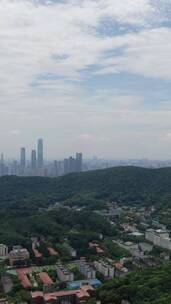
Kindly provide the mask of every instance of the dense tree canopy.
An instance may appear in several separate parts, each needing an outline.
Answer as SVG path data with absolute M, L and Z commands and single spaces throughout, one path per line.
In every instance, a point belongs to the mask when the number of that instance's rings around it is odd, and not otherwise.
M 69 230 L 73 228 L 80 233 L 91 235 L 92 231 L 96 234 L 103 232 L 106 235 L 111 235 L 111 230 L 109 223 L 90 211 L 97 208 L 103 208 L 104 203 L 108 200 L 116 200 L 125 204 L 149 204 L 153 203 L 157 205 L 160 203 L 170 204 L 171 190 L 171 168 L 160 169 L 156 170 L 133 167 L 118 167 L 108 169 L 67 175 L 59 178 L 24 177 L 8 176 L 0 177 L 0 216 L 1 220 L 0 227 L 0 242 L 21 243 L 32 235 L 41 234 L 45 236 L 50 235 L 57 240 Z M 73 204 L 73 202 L 81 207 L 86 205 L 86 209 L 79 212 L 63 210 L 51 211 L 47 208 L 57 202 Z M 80 236 L 70 235 L 72 242 L 77 242 Z
M 161 199 L 164 200 L 170 201 L 171 195 L 171 168 L 155 169 L 149 169 L 134 167 L 117 167 L 109 169 L 69 174 L 63 177 L 55 178 L 25 177 L 7 176 L 0 178 L 0 205 L 6 206 L 7 204 L 16 207 L 20 203 L 25 207 L 25 203 L 29 202 L 29 209 L 32 208 L 43 207 L 50 203 L 73 198 L 79 200 L 81 194 L 81 200 L 84 200 L 83 195 L 90 195 L 86 197 L 87 203 L 92 203 L 91 194 L 93 194 L 93 199 L 99 200 L 100 199 L 107 198 L 114 199 L 129 203 L 147 203 L 151 202 L 158 203 Z
M 151 268 L 141 272 L 132 273 L 124 278 L 123 279 L 115 280 L 105 283 L 98 291 L 98 295 L 102 302 L 102 304 L 107 304 L 111 303 L 116 304 L 121 304 L 121 300 L 128 300 L 132 304 L 162 304 L 171 303 L 171 264 L 170 264 L 156 268 L 151 269 Z

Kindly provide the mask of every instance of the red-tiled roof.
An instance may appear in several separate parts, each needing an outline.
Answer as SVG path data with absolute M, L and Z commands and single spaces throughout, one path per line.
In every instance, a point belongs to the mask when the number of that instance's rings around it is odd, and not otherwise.
M 119 262 L 118 261 L 115 265 L 116 268 L 118 269 L 122 269 L 123 268 L 123 264 L 122 264 Z
M 98 254 L 103 253 L 104 253 L 104 250 L 102 249 L 98 246 L 97 248 L 96 246 L 96 251 Z
M 48 274 L 49 273 L 44 272 L 40 272 L 42 273 L 39 273 L 39 276 L 42 282 L 46 285 L 50 285 L 54 284 L 54 283 Z
M 104 253 L 104 250 L 101 248 L 100 248 L 99 244 L 91 242 L 89 242 L 89 248 L 96 248 L 96 252 L 99 253 L 97 254 Z
M 38 258 L 42 257 L 43 254 L 38 251 L 38 250 L 33 248 L 33 251 L 36 258 Z
M 58 254 L 58 253 L 55 249 L 51 247 L 47 247 L 47 251 L 48 250 L 50 255 L 53 256 L 57 256 Z
M 80 290 L 77 294 L 77 296 L 79 299 L 84 298 L 89 298 L 90 296 L 88 292 L 84 290 Z
M 41 291 L 34 291 L 36 292 L 31 292 L 32 298 L 43 297 L 43 292 Z
M 91 291 L 89 290 L 93 291 L 94 289 L 92 285 L 88 284 L 84 285 L 83 286 L 82 284 L 81 289 L 85 291 Z
M 32 292 L 31 294 L 33 299 L 37 298 L 38 297 L 43 297 L 46 302 L 47 300 L 47 302 L 53 299 L 55 299 L 59 297 L 70 295 L 75 295 L 80 299 L 84 298 L 88 298 L 90 297 L 89 293 L 81 289 L 77 290 L 69 290 L 61 291 L 50 293 L 45 293 L 45 294 L 42 292 Z
M 100 246 L 96 243 L 90 242 L 89 242 L 89 247 L 91 248 Z
M 30 267 L 28 268 L 23 268 L 17 269 L 18 277 L 21 282 L 21 283 L 26 290 L 28 288 L 31 287 L 31 283 L 27 276 L 28 273 L 32 273 L 32 269 Z
M 23 274 L 33 273 L 32 272 L 32 268 L 30 267 L 26 267 L 22 268 L 19 268 L 16 270 L 18 274 L 18 275 Z
M 25 289 L 30 288 L 31 287 L 31 283 L 28 278 L 26 274 L 21 274 L 19 277 L 19 278 L 21 282 L 21 283 Z

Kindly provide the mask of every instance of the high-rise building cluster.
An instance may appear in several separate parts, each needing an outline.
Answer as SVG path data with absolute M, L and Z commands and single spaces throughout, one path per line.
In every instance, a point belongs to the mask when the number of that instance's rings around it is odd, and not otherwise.
M 59 176 L 64 175 L 70 173 L 77 172 L 81 172 L 82 170 L 82 153 L 76 153 L 76 157 L 75 158 L 71 156 L 70 157 L 65 159 L 61 161 L 59 161 L 55 160 L 53 166 L 53 171 L 52 175 L 55 176 Z
M 55 160 L 52 162 L 44 160 L 44 152 L 43 139 L 38 139 L 37 145 L 37 149 L 32 149 L 29 158 L 26 152 L 26 148 L 21 146 L 20 153 L 20 159 L 11 161 L 4 161 L 4 156 L 5 155 L 1 154 L 0 163 L 0 176 L 8 175 L 31 176 L 44 176 L 57 177 L 66 174 L 74 172 L 82 172 L 82 153 L 76 153 L 75 158 L 71 156 L 63 160 Z
M 37 148 L 37 152 L 36 149 L 32 149 L 30 159 L 30 161 L 29 162 L 26 158 L 26 149 L 25 147 L 21 147 L 20 152 L 20 162 L 17 164 L 15 160 L 15 165 L 11 173 L 18 175 L 40 175 L 44 175 L 44 168 L 43 149 L 43 139 L 38 139 Z

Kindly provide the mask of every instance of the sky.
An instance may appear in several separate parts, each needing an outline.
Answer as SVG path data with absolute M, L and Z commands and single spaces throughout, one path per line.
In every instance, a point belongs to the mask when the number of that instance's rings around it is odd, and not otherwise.
M 18 157 L 20 146 L 26 146 L 29 155 L 31 149 L 35 147 L 38 138 L 44 138 L 45 152 L 46 158 L 57 158 L 69 156 L 77 151 L 82 151 L 85 157 L 96 156 L 115 159 L 134 158 L 171 159 L 171 20 L 171 0 L 165 0 L 0 0 L 0 152 L 9 157 Z

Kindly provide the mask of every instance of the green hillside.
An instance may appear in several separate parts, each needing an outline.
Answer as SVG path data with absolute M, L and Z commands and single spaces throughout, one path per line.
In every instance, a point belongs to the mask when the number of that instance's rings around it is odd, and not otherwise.
M 162 200 L 168 201 L 171 194 L 171 168 L 157 169 L 147 169 L 135 167 L 115 167 L 115 168 L 71 174 L 58 178 L 25 177 L 8 176 L 0 178 L 0 204 L 3 205 L 29 201 L 30 203 L 39 202 L 41 206 L 58 201 L 69 199 L 78 195 L 87 193 L 91 193 L 98 199 L 104 198 L 108 199 L 118 200 L 125 203 L 152 203 L 150 202 L 158 203 Z
M 171 303 L 171 265 L 170 263 L 167 265 L 155 268 L 151 268 L 141 272 L 132 273 L 123 279 L 118 280 L 116 279 L 112 281 L 106 283 L 98 290 L 98 295 L 103 304 L 107 304 L 111 303 L 116 304 L 121 304 L 122 300 L 127 300 L 131 304 L 164 304 Z

